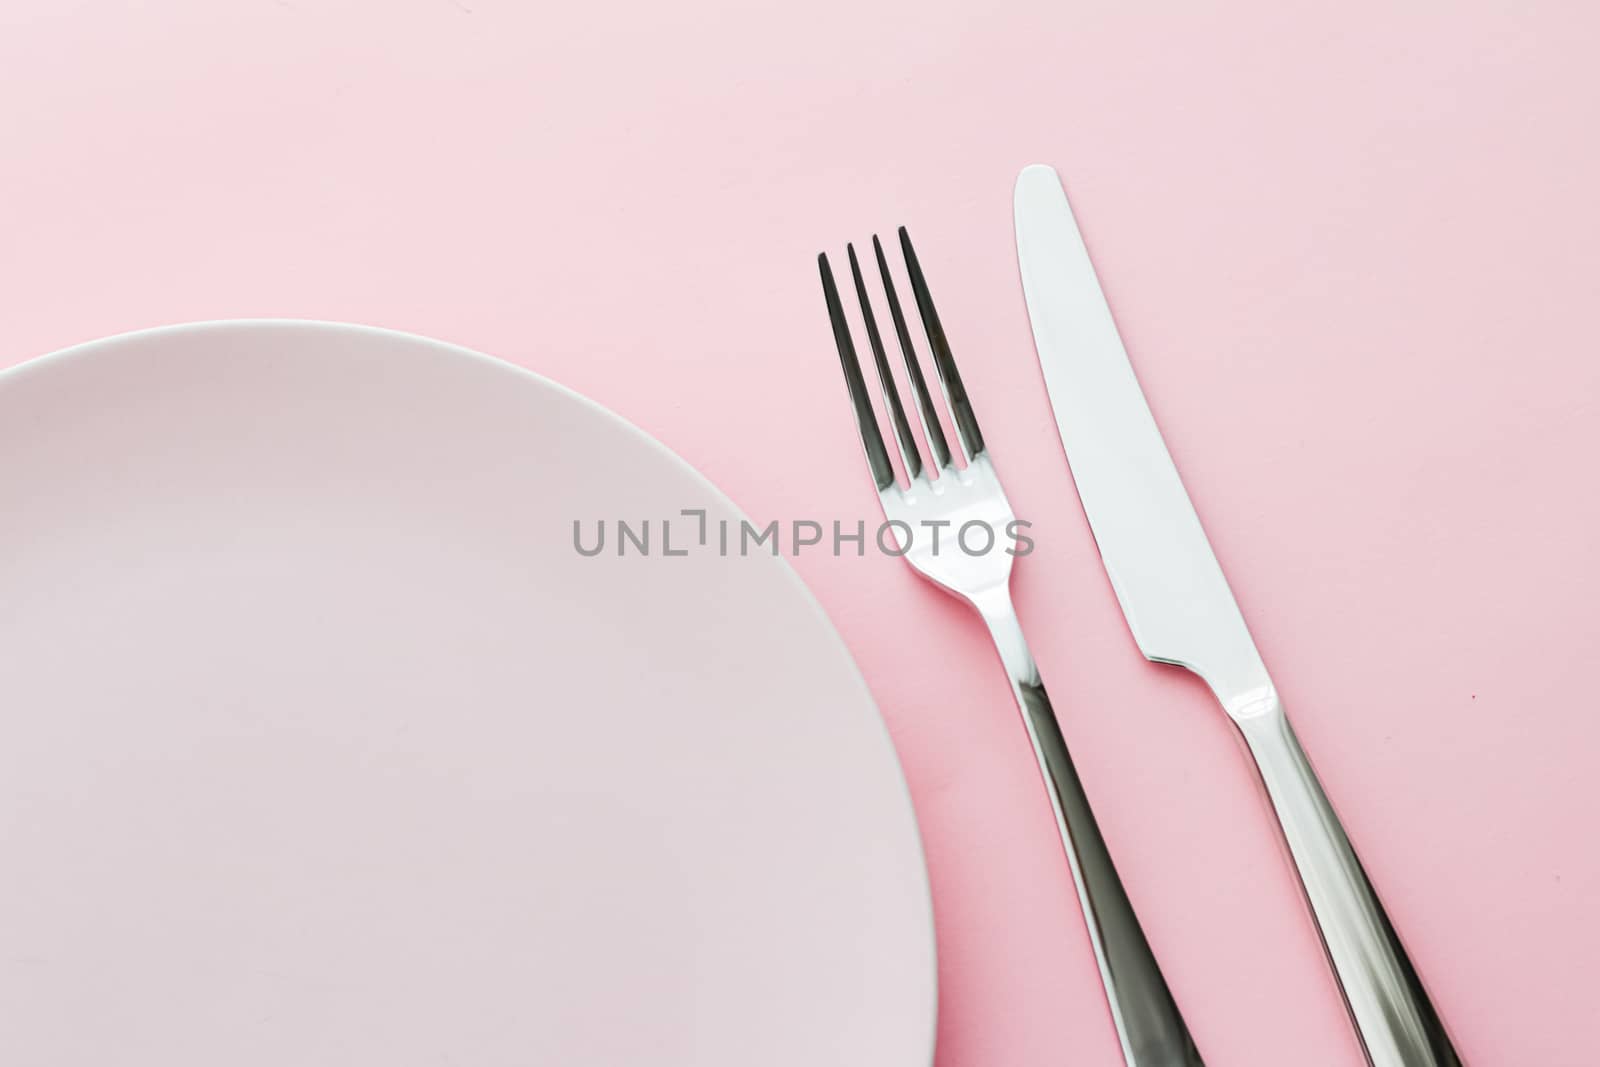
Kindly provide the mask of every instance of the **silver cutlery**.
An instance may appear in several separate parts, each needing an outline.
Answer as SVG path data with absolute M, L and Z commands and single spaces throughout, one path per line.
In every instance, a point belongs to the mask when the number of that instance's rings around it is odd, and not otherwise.
M 972 606 L 986 623 L 1008 675 L 1045 784 L 1096 957 L 1115 1028 L 1129 1067 L 1200 1067 L 1202 1061 L 1155 960 L 1096 823 L 1008 593 L 1014 556 L 995 549 L 1000 531 L 1011 536 L 1015 518 L 993 466 L 911 242 L 903 228 L 898 232 L 906 271 L 964 464 L 959 464 L 947 440 L 921 368 L 881 244 L 873 237 L 878 274 L 932 462 L 926 462 L 902 404 L 855 250 L 847 248 L 854 290 L 907 483 L 900 483 L 881 432 L 827 256 L 818 256 L 822 287 L 867 462 L 885 516 L 911 566 L 922 577 Z M 970 554 L 953 542 L 959 531 L 973 523 L 990 531 L 986 551 Z M 943 542 L 915 533 L 919 530 L 948 530 Z
M 1283 707 L 1155 424 L 1114 324 L 1058 176 L 1050 167 L 1034 166 L 1023 170 L 1015 188 L 1015 224 L 1022 280 L 1044 379 L 1075 483 L 1113 588 L 1138 646 L 1149 660 L 1180 665 L 1202 676 L 1243 735 L 1277 815 L 1321 937 L 1370 1064 L 1376 1067 L 1455 1067 L 1461 1062 L 1446 1032 L 1284 713 Z

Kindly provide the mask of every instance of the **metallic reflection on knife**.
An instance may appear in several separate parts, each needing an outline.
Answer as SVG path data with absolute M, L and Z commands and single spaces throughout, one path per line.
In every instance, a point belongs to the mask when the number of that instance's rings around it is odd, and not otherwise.
M 1461 1062 L 1292 730 L 1137 382 L 1055 170 L 1038 164 L 1022 171 L 1015 189 L 1015 222 L 1022 281 L 1044 378 L 1073 477 L 1110 580 L 1137 643 L 1147 659 L 1184 666 L 1204 678 L 1242 734 L 1258 765 L 1367 1058 L 1374 1067 L 1457 1067 Z

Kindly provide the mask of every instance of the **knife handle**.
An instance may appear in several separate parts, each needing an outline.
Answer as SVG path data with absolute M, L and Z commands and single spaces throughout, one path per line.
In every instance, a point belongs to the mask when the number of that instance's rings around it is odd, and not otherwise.
M 1235 717 L 1257 764 L 1286 839 L 1306 897 L 1367 1058 L 1372 1067 L 1460 1067 L 1461 1060 L 1377 896 L 1280 705 L 1275 696 L 1254 713 Z
M 1121 881 L 1091 809 L 1006 588 L 1001 587 L 975 599 L 1005 665 L 1048 792 L 1126 1063 L 1131 1067 L 1205 1067 L 1160 970 Z

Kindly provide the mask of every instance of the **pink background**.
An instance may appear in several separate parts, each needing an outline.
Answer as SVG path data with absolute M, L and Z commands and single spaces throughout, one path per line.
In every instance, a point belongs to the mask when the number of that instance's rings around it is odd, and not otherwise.
M 15 0 L 0 10 L 0 363 L 140 326 L 195 319 L 279 315 L 360 321 L 430 334 L 518 361 L 596 398 L 664 440 L 759 518 L 876 518 L 815 283 L 814 253 L 905 223 L 912 227 L 998 466 L 1041 548 L 1018 568 L 1016 597 L 1108 838 L 1200 1046 L 1215 1065 L 1355 1067 L 1361 1060 L 1246 759 L 1200 683 L 1139 659 L 1105 581 L 1055 439 L 1020 298 L 1010 226 L 1010 182 L 1025 162 L 1061 168 L 1152 404 L 1301 734 L 1465 1055 L 1473 1064 L 1587 1065 L 1600 932 L 1594 767 L 1600 740 L 1591 693 L 1600 508 L 1591 467 L 1600 445 L 1600 231 L 1596 17 L 1579 3 L 1126 4 L 667 4 L 539 5 L 493 0 L 106 3 Z M 889 561 L 811 555 L 796 561 L 857 654 L 899 744 L 925 833 L 941 941 L 940 1067 L 1119 1063 L 1094 968 L 1008 691 L 976 620 Z

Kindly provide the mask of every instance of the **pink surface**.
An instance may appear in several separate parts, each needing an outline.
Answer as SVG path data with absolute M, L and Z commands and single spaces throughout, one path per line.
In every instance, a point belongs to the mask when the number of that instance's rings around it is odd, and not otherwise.
M 692 461 L 757 518 L 876 518 L 815 283 L 814 253 L 904 222 L 912 228 L 1012 503 L 1035 523 L 1040 551 L 1018 566 L 1016 596 L 1108 838 L 1202 1049 L 1219 1066 L 1357 1067 L 1359 1056 L 1246 760 L 1200 683 L 1138 659 L 1098 563 L 1049 420 L 1017 282 L 1010 226 L 1010 184 L 1025 162 L 1060 167 L 1153 406 L 1298 729 L 1461 1047 L 1473 1064 L 1586 1065 L 1600 923 L 1593 767 L 1600 745 L 1591 693 L 1600 503 L 1596 496 L 1600 160 L 1594 12 L 1576 3 L 1355 3 L 1314 11 L 1275 4 L 842 5 L 528 5 L 499 0 L 94 4 L 25 0 L 0 13 L 0 350 L 9 362 L 133 326 L 245 314 L 367 321 L 443 337 L 526 364 L 615 408 Z M 931 863 L 941 955 L 940 1067 L 1118 1063 L 1088 947 L 1005 682 L 973 618 L 888 560 L 808 555 L 797 563 L 854 650 L 889 720 L 912 784 Z

